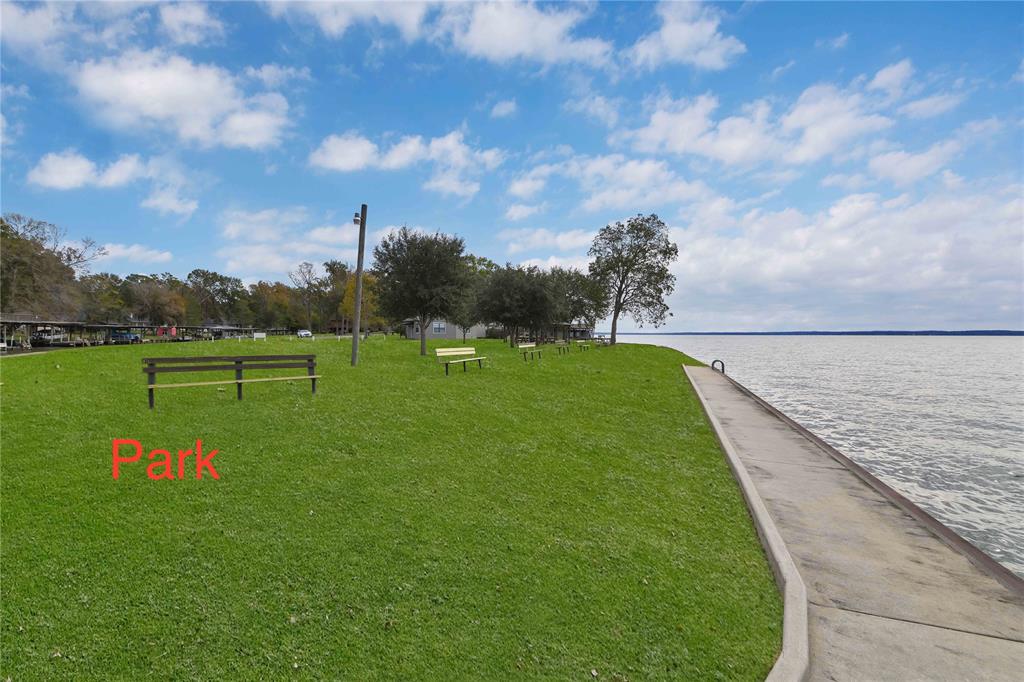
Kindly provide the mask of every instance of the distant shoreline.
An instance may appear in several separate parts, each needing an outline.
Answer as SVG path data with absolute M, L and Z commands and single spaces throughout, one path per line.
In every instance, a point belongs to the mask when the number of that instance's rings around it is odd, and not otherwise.
M 963 330 L 957 331 L 935 330 L 873 330 L 871 331 L 779 331 L 757 332 L 727 332 L 723 331 L 713 332 L 706 331 L 696 332 L 618 332 L 620 336 L 670 335 L 675 336 L 723 335 L 732 336 L 1024 336 L 1024 330 Z M 611 332 L 597 332 L 606 335 Z

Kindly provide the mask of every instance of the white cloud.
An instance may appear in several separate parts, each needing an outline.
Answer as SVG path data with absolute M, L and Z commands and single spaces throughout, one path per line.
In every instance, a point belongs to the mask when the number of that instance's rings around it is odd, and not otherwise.
M 588 212 L 609 209 L 644 210 L 673 203 L 681 203 L 695 200 L 707 194 L 708 188 L 700 180 L 691 182 L 681 178 L 662 161 L 651 159 L 629 159 L 619 153 L 596 157 L 577 157 L 563 164 L 562 173 L 576 180 L 587 195 L 581 207 Z
M 198 207 L 198 201 L 184 196 L 194 190 L 194 173 L 188 172 L 176 161 L 168 157 L 151 157 L 146 164 L 146 176 L 151 182 L 150 195 L 141 203 L 145 207 L 153 209 L 162 214 L 175 214 L 187 219 Z
M 35 167 L 29 171 L 27 178 L 29 183 L 52 189 L 66 190 L 79 188 L 90 184 L 95 185 L 98 181 L 97 168 L 92 161 L 70 149 L 59 153 L 49 153 L 42 157 Z
M 282 209 L 273 208 L 254 211 L 235 209 L 225 211 L 220 215 L 221 232 L 224 237 L 235 240 L 244 238 L 249 240 L 261 242 L 272 242 L 281 241 L 293 227 L 301 224 L 307 220 L 306 210 L 302 207 L 291 207 Z
M 737 223 L 735 215 L 747 202 L 739 203 L 727 196 L 710 196 L 683 207 L 679 213 L 693 228 L 703 231 L 713 231 L 729 229 L 733 228 Z
M 445 3 L 438 25 L 437 38 L 449 37 L 453 46 L 467 55 L 498 63 L 522 60 L 548 65 L 573 62 L 594 65 L 602 65 L 608 62 L 612 46 L 604 40 L 593 38 L 578 38 L 573 35 L 577 26 L 588 16 L 588 12 L 577 6 L 543 8 L 532 3 L 497 2 L 491 3 Z
M 23 108 L 19 100 L 25 100 L 32 99 L 27 86 L 23 84 L 17 85 L 4 83 L 0 88 L 0 92 L 4 113 L 0 113 L 0 146 L 5 146 L 12 143 L 21 133 L 23 127 L 19 121 L 9 122 L 7 116 L 20 113 Z
M 47 153 L 29 172 L 27 178 L 30 183 L 50 189 L 67 190 L 89 187 L 98 188 L 112 188 L 124 186 L 139 180 L 147 180 L 151 182 L 150 193 L 140 204 L 144 207 L 153 209 L 162 214 L 172 213 L 187 218 L 198 208 L 198 201 L 181 196 L 189 184 L 187 177 L 176 163 L 162 158 L 153 158 L 145 162 L 137 155 L 123 155 L 102 169 L 89 159 L 72 149 L 68 149 L 58 153 Z
M 590 259 L 587 255 L 564 256 L 552 255 L 546 258 L 534 258 L 521 261 L 520 265 L 527 267 L 537 267 L 545 270 L 549 270 L 554 267 L 569 268 L 573 268 L 585 272 L 588 270 Z
M 405 136 L 390 147 L 386 153 L 382 155 L 377 163 L 381 168 L 389 170 L 405 168 L 429 156 L 429 148 L 421 136 Z
M 957 132 L 957 136 L 964 141 L 988 138 L 1003 130 L 1004 126 L 1003 122 L 995 116 L 984 119 L 976 119 L 963 124 Z
M 512 181 L 507 191 L 511 195 L 523 199 L 528 199 L 540 192 L 546 185 L 547 179 L 559 169 L 558 165 L 554 164 L 541 164 L 521 175 Z
M 772 81 L 776 80 L 787 71 L 791 69 L 796 63 L 796 61 L 791 59 L 785 64 L 775 67 L 772 71 L 770 77 Z
M 102 188 L 121 187 L 142 179 L 151 181 L 150 193 L 140 205 L 156 210 L 162 214 L 172 213 L 187 218 L 198 208 L 198 201 L 181 196 L 191 183 L 177 163 L 157 156 L 144 162 L 138 155 L 123 155 L 101 170 L 94 162 L 70 148 L 58 153 L 49 153 L 43 156 L 29 172 L 27 178 L 29 183 L 49 189 L 68 190 L 87 187 Z
M 601 123 L 611 129 L 619 122 L 619 110 L 623 101 L 619 98 L 608 98 L 601 95 L 591 94 L 586 94 L 568 101 L 563 106 L 568 111 L 582 114 Z
M 169 251 L 155 249 L 139 244 L 128 245 L 119 243 L 107 243 L 102 246 L 107 252 L 96 260 L 98 261 L 127 260 L 136 263 L 165 263 L 173 260 L 173 254 Z
M 712 121 L 711 115 L 718 105 L 717 97 L 706 94 L 691 100 L 661 99 L 652 115 L 646 127 L 617 134 L 613 139 L 630 142 L 635 150 L 650 153 L 696 154 L 731 165 L 747 165 L 779 156 L 784 145 L 776 138 L 770 119 L 771 109 L 767 101 L 756 101 L 744 107 L 743 115 L 727 117 L 716 123 Z
M 221 123 L 219 129 L 220 143 L 228 147 L 260 149 L 277 145 L 283 129 L 287 124 L 288 102 L 280 93 L 263 93 L 249 98 L 245 108 L 232 112 Z
M 277 145 L 289 123 L 287 101 L 279 93 L 263 93 L 249 98 L 242 92 L 235 77 L 220 66 L 193 63 L 184 57 L 166 54 L 158 50 L 144 51 L 130 50 L 116 57 L 87 61 L 76 70 L 73 77 L 80 96 L 100 120 L 115 128 L 158 128 L 172 131 L 181 141 L 196 143 L 204 147 L 219 145 L 260 149 Z
M 267 88 L 276 89 L 297 81 L 308 81 L 312 80 L 310 69 L 305 66 L 299 68 L 272 63 L 268 63 L 258 68 L 250 66 L 245 69 L 245 75 L 260 82 Z
M 27 86 L 28 85 L 22 84 L 18 85 L 8 84 L 3 84 L 0 88 L 3 98 L 9 101 L 17 98 L 32 99 Z
M 210 13 L 206 5 L 198 2 L 161 3 L 159 10 L 162 30 L 175 44 L 196 45 L 224 36 L 224 25 Z
M 647 103 L 652 110 L 647 124 L 640 128 L 614 132 L 609 139 L 612 144 L 627 143 L 636 151 L 653 154 L 697 155 L 729 166 L 748 167 L 767 162 L 798 164 L 813 163 L 825 157 L 850 154 L 849 145 L 868 134 L 886 129 L 892 125 L 892 119 L 877 112 L 877 105 L 854 87 L 844 90 L 826 82 L 806 88 L 788 109 L 776 116 L 770 101 L 763 99 L 743 104 L 737 114 L 716 120 L 713 115 L 718 107 L 718 98 L 709 93 L 690 99 L 674 100 L 664 95 Z
M 64 71 L 69 65 L 68 53 L 99 49 L 113 51 L 123 49 L 129 40 L 133 40 L 149 30 L 150 12 L 145 8 L 146 2 L 52 2 L 0 3 L 0 24 L 5 54 L 12 52 L 27 58 L 36 67 L 54 71 Z
M 953 190 L 953 191 L 961 189 L 964 185 L 964 179 L 960 176 L 946 168 L 941 175 L 944 186 L 949 190 Z
M 834 50 L 840 50 L 847 46 L 850 37 L 848 33 L 843 33 L 832 38 L 815 40 L 815 46 L 820 48 L 824 47 Z
M 512 99 L 499 101 L 492 108 L 490 114 L 491 118 L 503 118 L 515 115 L 518 109 L 516 99 Z
M 319 270 L 319 264 L 331 259 L 352 262 L 356 256 L 355 249 L 343 248 L 296 239 L 291 239 L 283 243 L 256 243 L 234 244 L 217 250 L 216 255 L 223 260 L 222 271 L 249 279 L 258 279 L 287 280 L 287 273 L 294 270 L 304 261 L 313 263 Z
M 782 130 L 787 133 L 798 135 L 798 139 L 785 155 L 785 159 L 792 163 L 802 163 L 813 162 L 838 151 L 847 143 L 868 133 L 880 131 L 890 126 L 892 122 L 889 118 L 869 111 L 862 95 L 856 92 L 842 91 L 830 84 L 819 84 L 806 89 L 793 106 L 781 119 Z
M 289 17 L 311 21 L 329 38 L 340 38 L 352 27 L 357 24 L 366 24 L 391 27 L 398 30 L 404 40 L 411 41 L 419 37 L 422 32 L 424 20 L 429 8 L 428 3 L 422 2 L 269 2 L 266 6 L 273 17 Z
M 952 192 L 947 189 L 915 201 L 903 194 L 890 200 L 876 194 L 856 194 L 843 197 L 821 212 L 808 213 L 792 208 L 771 212 L 753 209 L 741 218 L 736 228 L 724 233 L 691 228 L 671 230 L 675 242 L 686 245 L 672 269 L 682 285 L 670 301 L 676 316 L 675 323 L 680 329 L 905 328 L 963 325 L 1003 326 L 1022 315 L 1019 284 L 1022 278 L 1020 217 L 1024 211 L 1024 187 L 1014 184 L 981 191 Z
M 881 90 L 887 93 L 890 97 L 895 99 L 902 95 L 914 72 L 910 59 L 904 59 L 899 62 L 889 65 L 879 70 L 866 87 L 870 90 Z
M 96 185 L 100 187 L 118 187 L 140 178 L 147 177 L 149 172 L 145 165 L 141 161 L 138 155 L 124 155 L 112 163 L 101 173 L 96 177 Z
M 44 65 L 51 68 L 59 64 L 62 58 L 62 41 L 76 30 L 73 20 L 75 6 L 70 3 L 35 3 L 24 5 L 11 2 L 2 2 L 0 6 L 0 20 L 4 48 L 24 54 L 30 55 Z
M 330 258 L 350 262 L 358 256 L 353 245 L 358 239 L 358 230 L 354 225 L 344 223 L 336 225 L 326 224 L 311 229 L 307 228 L 310 218 L 307 208 L 299 206 L 250 210 L 242 208 L 229 209 L 220 215 L 221 234 L 229 242 L 216 251 L 216 255 L 224 260 L 224 271 L 254 279 L 264 278 L 283 279 L 304 260 L 318 265 Z
M 188 218 L 198 207 L 198 201 L 181 196 L 179 189 L 172 185 L 157 185 L 141 203 L 143 207 L 150 208 L 162 214 L 176 214 Z
M 711 194 L 708 188 L 701 180 L 689 181 L 676 174 L 664 161 L 653 159 L 631 159 L 620 153 L 600 156 L 578 155 L 557 163 L 542 164 L 529 169 L 513 180 L 507 191 L 510 195 L 523 199 L 528 199 L 544 189 L 552 175 L 576 181 L 585 197 L 581 209 L 590 212 L 606 209 L 621 209 L 636 211 L 672 204 L 686 203 L 706 198 Z
M 492 170 L 502 163 L 505 154 L 498 149 L 476 149 L 467 144 L 461 131 L 456 130 L 428 141 L 419 136 L 405 136 L 383 153 L 377 144 L 353 131 L 340 135 L 329 135 L 309 156 L 310 166 L 327 170 L 349 172 L 371 168 L 387 170 L 402 169 L 423 161 L 431 163 L 433 173 L 423 184 L 424 188 L 444 194 L 470 198 L 479 191 L 479 182 L 475 179 L 485 171 Z
M 661 2 L 656 9 L 662 23 L 660 29 L 643 37 L 629 50 L 628 56 L 631 62 L 638 67 L 651 69 L 669 63 L 687 64 L 699 69 L 714 70 L 724 69 L 739 56 L 746 52 L 746 46 L 735 37 L 724 35 L 718 30 L 721 20 L 720 14 L 716 9 L 699 3 L 681 2 Z
M 856 191 L 862 189 L 870 184 L 870 180 L 862 174 L 837 174 L 829 174 L 821 180 L 820 185 L 824 187 L 835 187 L 851 191 Z
M 919 119 L 928 118 L 940 115 L 955 108 L 964 100 L 965 96 L 960 93 L 943 93 L 911 101 L 899 108 L 899 112 L 911 118 Z
M 961 151 L 961 144 L 953 139 L 943 142 L 937 143 L 924 152 L 914 154 L 903 151 L 896 151 L 874 156 L 869 163 L 870 170 L 880 177 L 887 179 L 900 186 L 910 185 L 937 172 Z
M 352 223 L 344 223 L 337 225 L 326 225 L 315 228 L 307 233 L 308 238 L 313 241 L 331 244 L 353 244 L 358 242 L 359 231 L 359 227 Z
M 559 232 L 541 228 L 542 229 L 524 229 L 504 230 L 498 234 L 498 238 L 506 243 L 507 253 L 512 254 L 533 251 L 554 249 L 560 251 L 569 251 L 589 247 L 596 232 L 588 230 L 577 229 Z
M 378 163 L 379 151 L 376 144 L 354 132 L 350 131 L 340 135 L 331 135 L 324 139 L 318 148 L 311 153 L 309 159 L 310 165 L 324 169 L 345 172 L 360 170 L 369 167 Z
M 518 203 L 510 205 L 506 210 L 505 215 L 507 219 L 515 221 L 521 220 L 536 214 L 545 208 L 545 204 L 533 205 Z

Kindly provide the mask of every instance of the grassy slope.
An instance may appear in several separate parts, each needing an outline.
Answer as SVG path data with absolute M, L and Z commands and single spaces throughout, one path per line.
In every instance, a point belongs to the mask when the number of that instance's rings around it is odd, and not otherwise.
M 693 361 L 670 349 L 641 346 L 607 347 L 527 364 L 496 342 L 474 342 L 494 359 L 493 368 L 446 376 L 434 360 L 417 357 L 417 343 L 392 338 L 367 341 L 359 368 L 348 367 L 349 342 L 278 340 L 84 349 L 2 360 L 2 517 L 2 615 L 0 676 L 20 678 L 103 676 L 222 677 L 343 676 L 353 679 L 541 677 L 623 679 L 762 679 L 774 660 L 781 638 L 781 605 L 743 502 L 679 364 Z M 245 401 L 212 387 L 158 391 L 156 411 L 146 409 L 141 356 L 316 351 L 323 380 L 314 399 L 305 381 L 247 385 Z M 214 460 L 222 480 L 149 481 L 142 465 L 127 465 L 120 481 L 112 481 L 110 443 L 116 437 L 139 438 L 146 448 L 188 448 L 197 437 L 221 452 Z

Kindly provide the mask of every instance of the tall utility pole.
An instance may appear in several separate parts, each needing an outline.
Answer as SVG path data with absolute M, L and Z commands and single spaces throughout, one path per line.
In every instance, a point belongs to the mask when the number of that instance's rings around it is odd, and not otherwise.
M 360 213 L 354 217 L 354 221 L 359 223 L 359 234 L 355 293 L 354 322 L 352 341 L 352 350 L 351 365 L 356 367 L 358 360 L 358 353 L 360 337 L 361 322 L 362 282 L 364 254 L 367 213 L 367 205 L 362 203 Z

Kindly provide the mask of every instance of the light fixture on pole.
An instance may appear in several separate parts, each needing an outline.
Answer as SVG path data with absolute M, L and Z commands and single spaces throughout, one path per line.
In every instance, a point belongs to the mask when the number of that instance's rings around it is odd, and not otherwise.
M 359 233 L 355 291 L 354 316 L 352 334 L 352 350 L 351 365 L 356 366 L 358 362 L 358 352 L 360 336 L 361 318 L 362 284 L 364 254 L 367 211 L 367 204 L 361 204 L 361 211 L 354 214 L 353 223 L 359 226 Z

